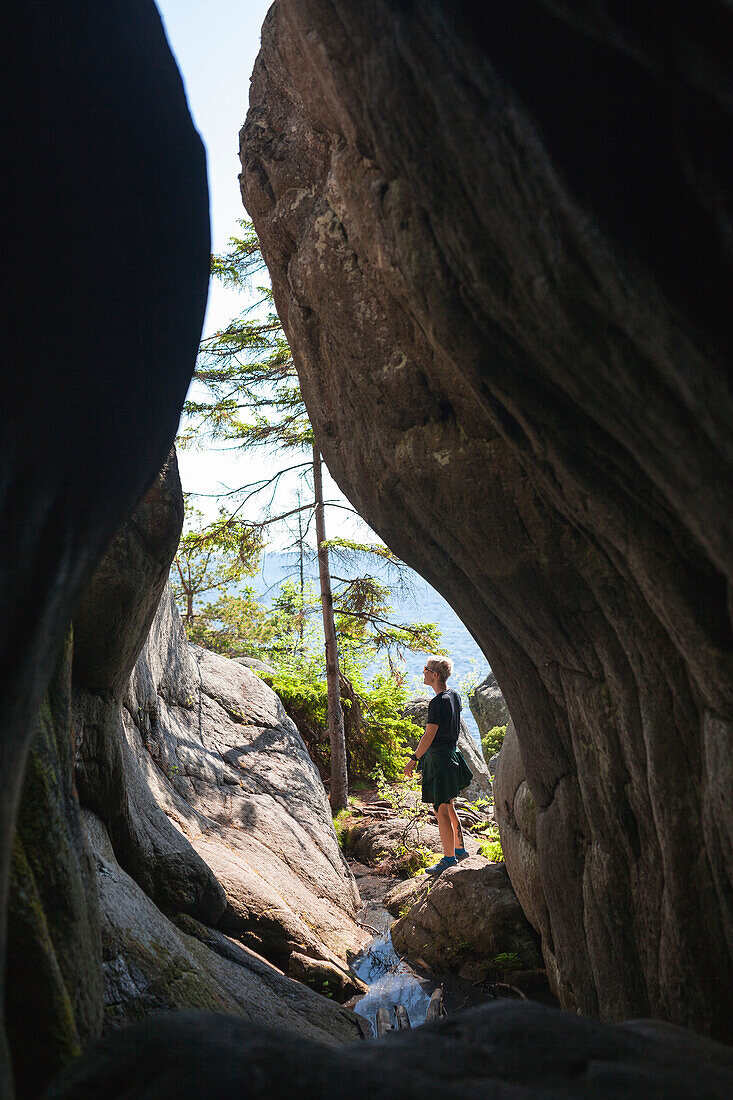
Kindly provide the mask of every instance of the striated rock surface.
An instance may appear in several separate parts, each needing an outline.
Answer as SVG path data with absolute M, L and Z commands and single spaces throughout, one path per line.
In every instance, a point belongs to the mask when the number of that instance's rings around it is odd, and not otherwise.
M 131 681 L 123 711 L 125 738 L 156 802 L 215 875 L 226 895 L 226 909 L 213 923 L 250 943 L 255 949 L 285 965 L 292 950 L 324 957 L 356 948 L 365 938 L 353 920 L 359 903 L 358 891 L 338 846 L 323 785 L 298 732 L 274 692 L 246 667 L 187 643 L 178 612 L 168 590 L 165 595 Z
M 499 829 L 503 853 L 513 886 L 527 919 L 541 936 L 543 958 L 551 988 L 559 996 L 562 984 L 553 950 L 553 937 L 549 911 L 542 884 L 537 849 L 537 806 L 528 785 L 514 725 L 510 718 L 501 751 L 497 755 L 497 764 L 494 782 L 494 810 Z
M 536 819 L 536 859 L 547 909 L 545 946 L 555 960 L 562 1003 L 609 1020 L 647 1014 L 731 1039 L 730 990 L 733 985 L 733 812 L 729 797 L 733 724 L 733 638 L 727 596 L 733 573 L 731 394 L 725 365 L 731 348 L 729 162 L 718 154 L 731 139 L 729 66 L 720 47 L 732 29 L 729 10 L 676 5 L 661 22 L 581 3 L 504 0 L 485 7 L 434 0 L 400 5 L 383 0 L 277 0 L 266 21 L 241 143 L 243 197 L 257 227 L 319 445 L 337 482 L 380 535 L 450 601 L 486 653 L 513 717 Z
M 215 876 L 159 806 L 140 763 L 134 740 L 128 737 L 121 703 L 167 585 L 168 570 L 180 535 L 183 518 L 180 483 L 175 455 L 171 455 L 143 501 L 116 535 L 84 595 L 74 628 L 80 661 L 74 660 L 74 722 L 77 752 L 76 780 L 81 801 L 104 821 L 122 865 L 162 908 L 186 912 L 208 923 L 216 922 L 225 909 L 224 893 Z M 167 675 L 174 681 L 181 662 L 174 650 L 160 653 L 159 660 L 168 664 Z M 192 706 L 196 680 L 189 670 L 187 692 Z
M 481 750 L 472 737 L 462 717 L 458 745 L 473 774 L 473 779 L 469 787 L 460 793 L 462 797 L 473 801 L 479 798 L 490 798 L 492 794 L 491 782 L 486 763 Z M 428 696 L 417 696 L 407 702 L 404 712 L 405 716 L 410 718 L 424 729 L 427 723 L 428 706 L 430 701 Z
M 381 1040 L 348 1045 L 337 1049 L 239 1020 L 207 1014 L 178 1013 L 150 1020 L 110 1037 L 83 1062 L 69 1070 L 50 1090 L 46 1100 L 82 1100 L 91 1096 L 122 1100 L 144 1085 L 148 1100 L 196 1100 L 203 1095 L 216 1100 L 238 1094 L 260 1100 L 289 1100 L 296 1095 L 308 1100 L 371 1100 L 377 1094 L 382 1100 L 453 1100 L 458 1095 L 469 1100 L 617 1100 L 728 1100 L 733 1086 L 733 1056 L 729 1048 L 671 1026 L 644 1021 L 613 1027 L 534 1004 L 506 1002 L 472 1010 L 411 1031 L 398 1031 Z
M 107 1028 L 116 1028 L 169 1009 L 196 1008 L 225 1013 L 281 1028 L 327 1042 L 343 1042 L 360 1038 L 363 1032 L 357 1017 L 291 979 L 246 948 L 188 917 L 172 923 L 118 864 L 104 826 L 98 818 L 86 810 L 85 821 L 98 874 Z
M 476 722 L 482 739 L 495 726 L 505 726 L 509 720 L 509 712 L 493 671 L 490 671 L 486 677 L 469 693 L 468 698 L 470 708 Z
M 354 920 L 359 900 L 355 883 L 338 847 L 324 788 L 297 731 L 274 692 L 247 667 L 189 645 L 166 579 L 182 521 L 180 486 L 173 457 L 145 499 L 115 539 L 95 575 L 75 627 L 80 640 L 80 663 L 75 675 L 74 723 L 77 740 L 77 783 L 82 804 L 95 814 L 99 886 L 106 923 L 107 976 L 113 951 L 115 972 L 145 973 L 139 993 L 135 982 L 107 983 L 105 1009 L 108 1027 L 164 1007 L 203 1006 L 225 1010 L 227 1002 L 211 1001 L 211 960 L 201 981 L 190 975 L 168 996 L 171 968 L 189 973 L 174 949 L 175 965 L 164 960 L 156 971 L 155 939 L 147 929 L 152 919 L 174 945 L 181 939 L 171 920 L 183 927 L 209 928 L 197 956 L 204 959 L 229 935 L 285 968 L 294 952 L 342 969 L 346 951 L 358 949 L 367 937 Z M 122 897 L 130 898 L 132 886 L 146 896 L 145 906 L 129 903 L 124 927 L 118 925 L 116 904 L 104 900 L 111 883 L 100 848 L 106 846 L 120 866 L 116 879 Z M 95 649 L 92 635 L 107 620 L 116 623 Z M 246 972 L 248 955 L 237 960 Z

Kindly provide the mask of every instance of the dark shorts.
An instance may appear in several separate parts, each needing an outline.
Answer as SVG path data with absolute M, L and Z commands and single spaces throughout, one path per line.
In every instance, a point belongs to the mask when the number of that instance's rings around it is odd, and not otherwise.
M 441 804 L 449 802 L 471 783 L 473 775 L 462 754 L 457 748 L 447 749 L 435 749 L 431 748 L 424 755 L 420 762 L 421 780 L 421 801 L 431 803 L 436 811 Z

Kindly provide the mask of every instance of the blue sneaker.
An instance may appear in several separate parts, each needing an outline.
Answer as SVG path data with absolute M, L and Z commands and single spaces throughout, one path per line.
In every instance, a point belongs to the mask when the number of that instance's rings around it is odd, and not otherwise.
M 455 857 L 458 862 L 469 857 L 470 853 L 464 848 L 455 848 Z
M 430 875 L 439 875 L 450 867 L 456 866 L 457 861 L 455 857 L 444 856 L 436 865 L 426 868 L 426 873 Z

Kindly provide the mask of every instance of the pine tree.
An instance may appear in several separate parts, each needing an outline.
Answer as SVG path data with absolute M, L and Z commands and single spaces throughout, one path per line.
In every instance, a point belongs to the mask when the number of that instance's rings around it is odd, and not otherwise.
M 380 544 L 327 540 L 322 479 L 322 461 L 307 414 L 290 349 L 275 309 L 270 288 L 258 287 L 258 299 L 242 315 L 202 342 L 196 370 L 197 397 L 189 397 L 184 407 L 185 427 L 179 435 L 179 444 L 186 445 L 208 439 L 232 442 L 244 449 L 260 447 L 277 450 L 284 460 L 273 476 L 244 486 L 236 494 L 240 504 L 230 517 L 240 538 L 245 527 L 251 531 L 250 546 L 255 546 L 267 527 L 297 517 L 299 526 L 301 597 L 303 587 L 304 517 L 315 522 L 325 645 L 331 763 L 330 801 L 333 814 L 346 806 L 348 794 L 347 758 L 339 670 L 338 635 L 346 631 L 357 646 L 360 637 L 388 654 L 407 648 L 437 651 L 438 631 L 430 624 L 394 624 L 388 619 L 387 588 L 372 577 L 337 578 L 340 586 L 334 599 L 328 549 L 333 548 L 341 560 L 374 554 L 398 575 L 405 570 L 398 558 Z M 224 285 L 240 290 L 249 289 L 253 278 L 266 269 L 252 223 L 241 221 L 241 236 L 231 238 L 227 253 L 212 257 L 211 271 Z M 297 505 L 278 510 L 279 486 L 291 474 L 312 482 L 313 497 L 304 503 L 300 492 Z M 255 522 L 238 518 L 245 505 L 258 500 L 263 512 Z M 195 545 L 195 536 L 190 535 L 189 549 Z M 179 591 L 186 589 L 179 576 Z M 177 558 L 175 568 L 184 573 Z

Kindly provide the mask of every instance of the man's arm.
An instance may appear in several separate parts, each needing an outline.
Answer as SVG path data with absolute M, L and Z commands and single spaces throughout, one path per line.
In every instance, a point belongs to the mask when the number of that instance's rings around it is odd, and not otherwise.
M 415 755 L 420 759 L 429 748 L 433 741 L 438 729 L 438 725 L 434 723 L 428 723 L 415 751 Z M 405 766 L 404 773 L 407 778 L 412 774 L 416 761 L 412 758 Z

